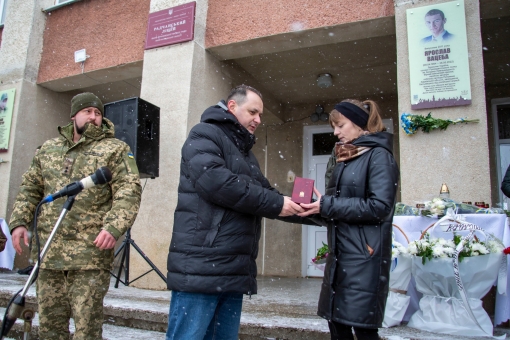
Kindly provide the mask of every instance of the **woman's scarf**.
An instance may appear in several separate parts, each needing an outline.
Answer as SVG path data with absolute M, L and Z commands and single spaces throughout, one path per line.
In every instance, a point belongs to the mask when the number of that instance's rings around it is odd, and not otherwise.
M 361 155 L 371 149 L 371 147 L 357 146 L 347 143 L 343 143 L 339 142 L 335 144 L 335 151 L 336 159 L 337 163 L 346 161 L 352 159 Z

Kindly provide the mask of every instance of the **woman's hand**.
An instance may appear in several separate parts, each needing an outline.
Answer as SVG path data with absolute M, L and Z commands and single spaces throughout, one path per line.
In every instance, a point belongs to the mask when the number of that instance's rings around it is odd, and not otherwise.
M 320 201 L 322 196 L 320 192 L 314 187 L 313 190 L 316 196 L 317 196 L 317 200 L 315 202 L 308 204 L 303 203 L 299 204 L 306 210 L 304 212 L 296 214 L 301 217 L 305 217 L 314 214 L 320 214 Z

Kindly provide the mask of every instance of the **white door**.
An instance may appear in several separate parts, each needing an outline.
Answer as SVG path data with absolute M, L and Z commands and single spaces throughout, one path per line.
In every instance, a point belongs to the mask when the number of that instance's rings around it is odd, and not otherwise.
M 303 177 L 310 178 L 315 180 L 315 186 L 323 195 L 325 191 L 325 174 L 328 161 L 337 138 L 333 134 L 333 129 L 328 125 L 320 126 L 308 126 L 304 127 L 303 150 Z M 312 265 L 311 259 L 316 255 L 318 249 L 323 246 L 323 242 L 327 245 L 327 232 L 325 227 L 303 225 L 303 265 L 304 269 L 303 271 L 305 276 L 319 277 L 323 277 L 323 272 Z
M 504 195 L 500 189 L 501 183 L 505 175 L 507 169 L 510 164 L 510 98 L 492 99 L 492 108 L 493 124 L 495 144 L 497 152 L 498 176 L 499 204 L 500 202 L 502 208 L 506 210 L 510 207 L 510 199 Z

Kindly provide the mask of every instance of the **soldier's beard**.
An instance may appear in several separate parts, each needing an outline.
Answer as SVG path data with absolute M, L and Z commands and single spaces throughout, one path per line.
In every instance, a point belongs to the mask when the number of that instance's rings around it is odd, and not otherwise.
M 77 125 L 76 121 L 75 124 L 76 133 L 79 135 L 83 135 L 83 134 L 88 126 L 89 123 L 86 123 L 81 126 L 81 127 Z

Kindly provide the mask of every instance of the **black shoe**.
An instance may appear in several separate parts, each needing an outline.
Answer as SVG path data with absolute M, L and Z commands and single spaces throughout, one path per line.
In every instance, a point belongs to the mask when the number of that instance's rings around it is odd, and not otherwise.
M 23 269 L 18 270 L 18 274 L 23 275 L 30 275 L 34 267 L 35 266 L 29 266 Z

